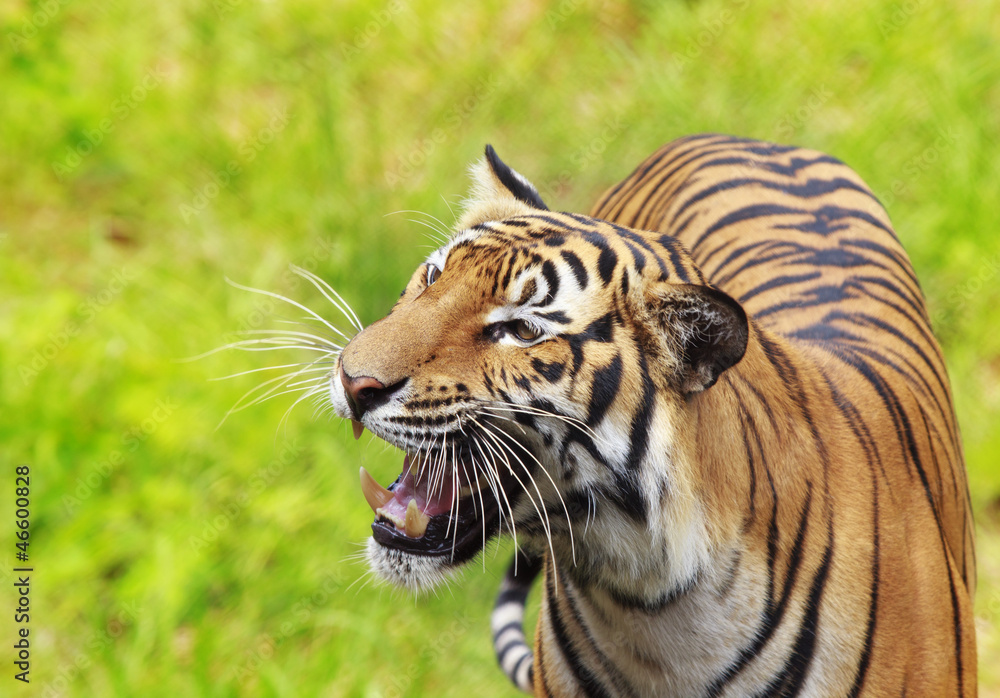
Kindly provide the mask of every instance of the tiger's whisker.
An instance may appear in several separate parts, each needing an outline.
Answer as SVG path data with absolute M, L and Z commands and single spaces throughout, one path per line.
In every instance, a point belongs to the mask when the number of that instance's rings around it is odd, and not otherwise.
M 268 291 L 245 286 L 231 280 L 227 276 L 226 281 L 231 285 L 242 290 L 274 298 L 290 304 L 301 309 L 324 325 L 332 331 L 347 338 L 342 332 L 319 315 L 305 306 L 293 300 L 279 294 Z
M 311 282 L 329 302 L 351 322 L 354 328 L 361 332 L 364 328 L 360 320 L 351 307 L 330 284 L 314 273 L 292 264 L 293 271 Z M 327 293 L 328 291 L 334 298 L 330 297 Z

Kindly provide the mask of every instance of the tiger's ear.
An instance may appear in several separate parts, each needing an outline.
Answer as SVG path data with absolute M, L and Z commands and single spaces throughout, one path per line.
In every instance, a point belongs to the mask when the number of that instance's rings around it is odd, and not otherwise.
M 658 328 L 677 360 L 675 371 L 678 387 L 683 394 L 688 395 L 706 390 L 715 384 L 721 374 L 742 359 L 747 346 L 749 330 L 746 312 L 738 302 L 723 292 L 709 286 L 682 284 L 660 284 L 647 298 L 648 307 L 653 314 Z
M 528 180 L 508 166 L 501 160 L 491 145 L 485 147 L 485 157 L 470 168 L 473 180 L 473 185 L 458 224 L 460 230 L 488 221 L 497 221 L 519 215 L 548 210 L 537 190 Z

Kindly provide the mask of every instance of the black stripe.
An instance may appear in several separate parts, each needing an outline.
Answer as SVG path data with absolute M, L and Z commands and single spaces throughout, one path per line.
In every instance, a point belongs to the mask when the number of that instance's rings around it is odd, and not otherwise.
M 678 278 L 683 283 L 690 283 L 690 278 L 685 267 L 681 254 L 681 245 L 675 238 L 669 235 L 663 235 L 657 240 L 668 252 L 671 263 Z
M 899 398 L 885 380 L 864 361 L 858 357 L 839 352 L 832 352 L 860 373 L 869 382 L 879 395 L 893 420 L 900 446 L 917 473 L 936 523 L 942 549 L 943 563 L 949 571 L 949 579 L 955 635 L 955 657 L 958 673 L 959 696 L 964 686 L 962 651 L 962 626 L 954 577 L 950 574 L 949 553 L 942 522 L 913 434 L 911 424 Z
M 620 355 L 616 353 L 611 362 L 606 366 L 595 371 L 593 376 L 590 399 L 587 411 L 587 425 L 593 427 L 600 423 L 612 403 L 616 399 L 620 386 L 623 363 Z
M 559 289 L 559 278 L 556 272 L 555 266 L 551 260 L 545 260 L 542 265 L 541 272 L 548 285 L 548 293 L 541 303 L 537 304 L 541 307 L 548 305 L 554 301 Z
M 627 241 L 634 243 L 643 249 L 656 261 L 661 273 L 660 279 L 663 280 L 668 276 L 668 270 L 663 260 L 653 247 L 645 238 L 634 231 L 616 224 L 608 222 L 618 234 Z
M 631 424 L 630 433 L 630 446 L 628 461 L 630 469 L 638 471 L 646 454 L 649 440 L 649 430 L 655 402 L 655 386 L 649 374 L 649 367 L 645 353 L 639 353 L 639 367 L 643 385 L 643 391 L 639 410 L 635 415 Z
M 492 638 L 494 643 L 495 644 L 501 635 L 505 632 L 511 629 L 516 629 L 521 632 L 523 638 L 523 628 L 522 621 L 515 621 L 517 620 L 511 621 L 497 629 L 493 634 Z M 502 604 L 496 604 L 495 608 L 500 605 Z
M 723 140 L 697 143 L 694 147 L 682 153 L 678 153 L 674 158 L 665 162 L 658 172 L 641 183 L 640 189 L 650 183 L 656 183 L 641 201 L 634 198 L 627 203 L 634 204 L 632 219 L 626 223 L 632 228 L 647 228 L 656 227 L 649 225 L 652 215 L 662 213 L 663 202 L 674 194 L 670 187 L 666 186 L 674 176 L 691 163 L 729 148 Z M 640 216 L 643 220 L 640 224 Z M 711 147 L 717 145 L 721 147 Z
M 869 239 L 840 239 L 839 244 L 846 246 L 852 246 L 874 252 L 891 260 L 894 262 L 893 268 L 903 273 L 912 283 L 914 287 L 919 290 L 920 286 L 918 281 L 904 253 L 900 251 L 894 250 Z
M 839 392 L 828 376 L 824 375 L 835 402 L 865 453 L 871 475 L 873 501 L 872 505 L 873 547 L 871 564 L 872 578 L 869 593 L 870 601 L 865 636 L 853 686 L 848 695 L 852 698 L 859 696 L 863 687 L 871 661 L 874 635 L 876 629 L 880 578 L 880 542 L 878 481 L 874 464 L 877 463 L 883 478 L 887 478 L 878 451 L 877 444 L 855 405 Z
M 887 278 L 881 277 L 860 276 L 848 280 L 848 285 L 859 288 L 863 293 L 876 300 L 895 309 L 913 322 L 914 326 L 918 328 L 928 345 L 934 347 L 934 342 L 929 329 L 929 320 L 922 299 L 910 289 L 900 287 Z M 907 313 L 903 307 L 875 295 L 871 286 L 876 286 L 884 289 L 903 302 L 912 310 L 914 314 Z
M 569 636 L 561 615 L 558 610 L 558 601 L 559 597 L 556 593 L 553 578 L 552 569 L 549 565 L 546 569 L 546 593 L 548 602 L 549 620 L 558 645 L 566 661 L 567 667 L 587 696 L 593 696 L 597 698 L 610 695 L 598 678 L 585 666 L 579 653 L 574 646 Z
M 822 155 L 812 159 L 795 157 L 791 158 L 788 166 L 773 160 L 753 160 L 743 157 L 724 157 L 711 160 L 699 164 L 695 171 L 717 167 L 723 167 L 731 165 L 739 167 L 763 170 L 788 177 L 795 177 L 801 169 L 816 164 L 830 164 L 846 166 L 842 161 L 829 155 Z
M 500 283 L 500 287 L 506 290 L 508 288 L 516 261 L 519 255 L 516 249 L 514 252 L 507 256 L 505 260 L 507 267 L 502 279 Z
M 752 643 L 740 653 L 739 657 L 728 667 L 722 673 L 709 688 L 706 695 L 713 698 L 719 696 L 724 688 L 758 655 L 771 638 L 782 621 L 790 600 L 791 592 L 797 578 L 801 564 L 804 541 L 808 527 L 812 493 L 812 481 L 807 481 L 807 492 L 794 543 L 790 555 L 780 599 L 774 604 L 773 593 L 774 573 L 777 556 L 778 534 L 777 525 L 777 496 L 769 471 L 768 476 L 774 499 L 773 509 L 768 536 L 768 554 L 769 586 L 764 613 Z
M 607 593 L 615 603 L 630 610 L 640 611 L 649 615 L 655 615 L 660 613 L 694 588 L 700 580 L 697 575 L 680 585 L 651 600 L 633 596 L 614 588 L 608 588 Z
M 891 369 L 911 383 L 926 398 L 932 400 L 939 414 L 943 415 L 947 413 L 921 371 L 916 368 L 908 359 L 897 352 L 892 350 L 892 355 L 896 357 L 905 365 L 905 369 L 887 356 L 871 348 L 864 343 L 848 347 L 853 353 L 869 358 Z
M 768 359 L 778 374 L 785 382 L 785 386 L 792 394 L 792 403 L 797 406 L 804 421 L 808 424 L 814 445 L 822 463 L 825 473 L 829 462 L 826 443 L 819 433 L 809 407 L 809 396 L 800 378 L 794 362 L 774 340 L 764 332 L 758 331 L 757 335 L 759 343 Z
M 578 256 L 572 252 L 567 250 L 562 250 L 560 254 L 567 263 L 575 277 L 577 282 L 581 289 L 586 289 L 588 281 L 588 275 L 585 266 Z
M 781 433 L 770 399 L 765 397 L 758 387 L 741 375 L 737 374 L 743 386 L 752 392 L 768 420 L 770 427 L 776 438 L 781 439 Z M 758 450 L 763 456 L 763 450 L 758 443 Z
M 649 181 L 657 181 L 661 183 L 653 193 L 659 192 L 663 187 L 663 183 L 668 181 L 679 169 L 689 162 L 715 151 L 705 151 L 706 142 L 711 139 L 694 138 L 677 140 L 665 146 L 645 161 L 601 200 L 595 210 L 595 215 L 605 219 L 618 219 L 623 212 L 624 207 L 635 200 L 635 190 L 641 188 Z M 637 208 L 640 212 L 650 210 L 645 201 Z M 692 147 L 680 151 L 679 146 L 693 143 Z M 655 168 L 655 175 L 651 175 Z
M 788 300 L 753 311 L 754 317 L 760 320 L 774 314 L 778 314 L 788 310 L 799 310 L 834 304 L 842 304 L 856 297 L 842 284 L 837 283 L 830 285 L 821 285 L 799 291 L 797 295 L 793 296 Z M 800 330 L 793 334 L 799 337 Z
M 545 313 L 539 313 L 538 317 L 560 324 L 570 324 L 573 320 L 563 311 L 552 311 Z
M 782 240 L 767 239 L 754 241 L 730 251 L 711 271 L 709 277 L 718 285 L 724 285 L 734 279 L 742 272 L 760 265 L 790 256 L 801 250 L 803 246 L 793 242 Z M 728 249 L 729 245 L 721 245 L 701 258 L 700 263 L 702 268 L 706 268 L 710 261 L 718 254 Z M 748 259 L 735 270 L 722 274 L 724 269 L 744 255 L 748 255 Z
M 752 178 L 729 179 L 709 186 L 687 200 L 676 210 L 671 221 L 671 226 L 679 216 L 691 206 L 717 193 L 740 188 L 756 186 L 787 194 L 802 199 L 807 199 L 825 195 L 844 189 L 852 190 L 862 194 L 878 203 L 878 201 L 870 191 L 847 179 L 839 177 L 831 180 L 810 179 L 803 183 L 783 182 L 777 182 Z M 759 198 L 765 198 L 765 194 L 761 194 Z
M 668 164 L 679 155 L 673 152 L 681 146 L 691 142 L 696 142 L 699 138 L 698 134 L 678 139 L 664 146 L 638 166 L 633 172 L 611 190 L 599 203 L 601 208 L 610 203 L 621 190 L 625 184 L 633 185 L 637 182 L 642 181 L 646 175 L 665 160 Z M 699 149 L 700 145 L 696 143 L 692 149 L 686 152 Z M 624 197 L 625 201 L 632 197 Z
M 759 218 L 783 215 L 811 215 L 809 211 L 803 209 L 787 207 L 774 204 L 754 204 L 739 208 L 725 215 L 702 232 L 689 248 L 693 252 L 697 252 L 699 247 L 714 233 L 733 224 Z
M 779 276 L 770 278 L 769 280 L 751 289 L 740 296 L 739 301 L 744 304 L 756 296 L 769 290 L 789 285 L 811 281 L 818 279 L 822 274 L 818 271 L 812 272 L 795 276 Z
M 574 593 L 565 583 L 562 590 L 566 592 L 566 602 L 574 621 L 582 631 L 591 651 L 595 654 L 602 668 L 617 691 L 631 697 L 637 695 L 635 690 L 630 684 L 624 675 L 604 653 L 600 650 L 584 620 L 574 599 Z
M 773 696 L 785 696 L 790 697 L 798 695 L 802 688 L 812 660 L 818 634 L 819 608 L 829 571 L 832 556 L 833 544 L 832 524 L 829 523 L 828 542 L 819 568 L 811 586 L 802 622 L 790 657 L 783 669 L 758 696 L 762 698 L 769 698 Z
M 832 310 L 823 318 L 822 322 L 828 324 L 835 320 L 844 320 L 863 327 L 873 327 L 893 336 L 913 350 L 923 361 L 933 374 L 939 386 L 946 395 L 948 391 L 946 380 L 942 376 L 937 367 L 921 346 L 917 344 L 904 333 L 881 319 L 861 312 L 847 313 L 840 311 Z M 919 376 L 921 372 L 915 371 L 913 376 Z
M 649 429 L 655 402 L 655 386 L 649 375 L 649 369 L 645 355 L 640 353 L 640 374 L 643 380 L 643 392 L 639 408 L 633 418 L 630 428 L 630 445 L 624 470 L 614 470 L 615 488 L 611 500 L 637 523 L 646 524 L 648 515 L 646 498 L 638 481 L 641 466 L 649 446 Z
M 645 268 L 646 262 L 644 254 L 628 241 L 623 239 L 623 243 L 633 256 L 634 266 L 635 269 L 640 275 Z
M 511 673 L 510 678 L 516 681 L 516 677 L 519 672 L 522 665 L 525 661 L 531 662 L 533 658 L 532 654 L 530 652 L 522 657 L 515 665 Z M 529 667 L 527 678 L 529 685 L 533 685 L 533 667 Z
M 502 666 L 507 654 L 512 650 L 522 648 L 527 649 L 527 645 L 523 638 L 524 637 L 512 639 L 502 647 L 496 650 L 496 655 L 498 663 L 502 669 Z M 513 673 L 509 675 L 513 681 L 514 675 Z M 529 653 L 526 657 L 530 656 L 530 649 Z
M 519 637 L 516 637 L 508 641 L 502 647 L 495 647 L 495 653 L 499 664 L 502 665 L 507 653 L 513 649 L 527 647 L 523 634 Z M 496 640 L 494 640 L 495 645 Z
M 609 247 L 605 247 L 601 252 L 598 259 L 598 271 L 605 286 L 611 281 L 614 269 L 618 262 L 617 254 Z
M 558 382 L 562 376 L 566 368 L 564 363 L 558 362 L 547 363 L 537 358 L 532 358 L 532 368 L 549 382 L 554 383 Z
M 752 420 L 739 392 L 734 389 L 733 392 L 736 398 L 739 411 L 742 438 L 749 476 L 749 490 L 748 494 L 749 516 L 745 526 L 756 518 L 756 471 L 755 460 L 751 449 L 749 436 L 752 431 L 759 448 L 760 438 L 756 423 Z
M 583 349 L 585 344 L 590 341 L 605 343 L 613 342 L 614 334 L 614 321 L 611 312 L 594 321 L 582 332 L 572 335 L 563 335 L 563 339 L 568 342 L 573 358 L 573 366 L 571 372 L 575 376 L 583 362 Z

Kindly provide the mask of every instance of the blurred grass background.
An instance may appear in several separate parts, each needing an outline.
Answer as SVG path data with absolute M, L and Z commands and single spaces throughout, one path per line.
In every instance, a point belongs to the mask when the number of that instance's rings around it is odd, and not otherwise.
M 831 152 L 857 169 L 885 203 L 917 270 L 949 362 L 979 525 L 980 590 L 977 604 L 982 696 L 1000 696 L 1000 473 L 995 462 L 1000 443 L 1000 244 L 996 225 L 1000 173 L 1000 3 L 990 0 L 781 3 L 744 0 L 468 3 L 271 0 L 31 2 L 5 0 L 0 6 L 0 455 L 8 485 L 0 501 L 4 532 L 13 530 L 13 466 L 32 467 L 32 684 L 25 696 L 510 696 L 490 650 L 487 616 L 508 551 L 503 549 L 439 596 L 416 600 L 363 582 L 364 568 L 353 560 L 372 520 L 356 483 L 359 463 L 388 483 L 400 470 L 400 457 L 302 406 L 277 428 L 294 396 L 285 396 L 219 421 L 257 378 L 209 379 L 295 358 L 227 351 L 190 364 L 175 361 L 229 342 L 235 330 L 267 326 L 296 313 L 225 284 L 225 277 L 323 308 L 322 297 L 287 271 L 291 262 L 314 270 L 343 293 L 367 323 L 383 315 L 430 243 L 411 209 L 448 222 L 467 187 L 466 168 L 488 142 L 539 186 L 552 208 L 582 211 L 658 145 L 689 132 L 718 131 L 805 145 Z M 12 604 L 13 547 L 0 554 L 3 604 Z M 3 613 L 0 642 L 14 637 L 13 614 Z M 20 692 L 6 663 L 0 693 Z

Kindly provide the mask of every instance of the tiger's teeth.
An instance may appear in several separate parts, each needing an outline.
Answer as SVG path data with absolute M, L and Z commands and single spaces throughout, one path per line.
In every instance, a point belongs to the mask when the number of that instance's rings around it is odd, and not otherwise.
M 417 538 L 423 536 L 426 530 L 430 518 L 424 513 L 419 510 L 415 500 L 410 499 L 406 511 L 404 531 L 407 536 L 413 538 Z
M 351 420 L 353 432 L 354 440 L 358 440 L 364 431 L 364 427 L 362 423 L 356 420 Z
M 384 488 L 368 473 L 364 467 L 361 467 L 359 475 L 362 491 L 367 502 L 374 512 L 378 514 L 378 509 L 383 506 L 395 496 L 388 490 Z

